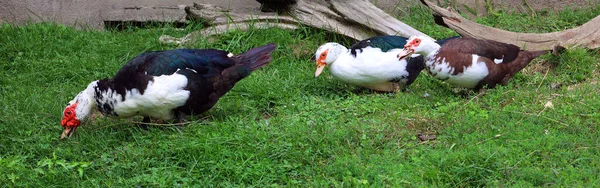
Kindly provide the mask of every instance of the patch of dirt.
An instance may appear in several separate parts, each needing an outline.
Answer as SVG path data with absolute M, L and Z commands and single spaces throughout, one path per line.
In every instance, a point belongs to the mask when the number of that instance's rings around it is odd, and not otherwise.
M 408 130 L 412 130 L 418 132 L 419 134 L 430 135 L 437 135 L 437 132 L 441 130 L 447 126 L 449 126 L 437 119 L 431 119 L 431 118 L 416 116 L 418 117 L 408 118 L 403 118 L 405 123 L 406 123 L 406 128 L 408 128 Z
M 546 60 L 533 60 L 528 66 L 521 71 L 523 74 L 528 75 L 534 75 L 535 73 L 546 74 L 546 72 L 551 72 L 555 69 L 557 65 Z

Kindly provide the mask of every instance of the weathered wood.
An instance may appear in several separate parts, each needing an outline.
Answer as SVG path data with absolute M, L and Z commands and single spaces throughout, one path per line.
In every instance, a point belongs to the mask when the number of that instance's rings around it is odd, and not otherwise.
M 333 10 L 339 13 L 343 19 L 349 20 L 364 27 L 374 31 L 378 35 L 395 35 L 407 37 L 414 35 L 427 36 L 427 35 L 415 29 L 391 16 L 368 1 L 364 0 L 327 0 Z M 374 36 L 370 35 L 362 38 L 357 38 L 360 40 Z
M 196 4 L 192 7 L 187 7 L 185 9 L 189 19 L 195 19 L 207 24 L 209 26 L 199 31 L 194 32 L 183 38 L 175 38 L 168 36 L 162 36 L 161 41 L 166 42 L 185 43 L 200 37 L 205 37 L 226 32 L 232 29 L 245 30 L 251 27 L 255 28 L 276 27 L 291 29 L 297 28 L 301 25 L 305 25 L 323 29 L 350 37 L 359 40 L 365 39 L 377 35 L 397 35 L 407 37 L 413 35 L 427 36 L 427 35 L 401 22 L 389 15 L 366 0 L 297 0 L 295 3 L 284 7 L 284 10 L 276 10 L 276 12 L 262 12 L 258 14 L 244 14 L 229 12 L 220 7 L 203 4 Z M 268 3 L 270 1 L 264 1 L 263 4 Z
M 159 39 L 163 42 L 182 44 L 197 39 L 223 33 L 231 29 L 244 30 L 251 28 L 257 28 L 278 27 L 286 29 L 295 29 L 303 25 L 318 28 L 337 33 L 359 40 L 365 39 L 377 35 L 395 35 L 407 37 L 414 35 L 428 36 L 389 15 L 366 0 L 297 0 L 285 6 L 269 6 L 268 2 L 278 2 L 270 0 L 262 2 L 264 6 L 274 7 L 272 12 L 238 13 L 229 11 L 217 6 L 202 4 L 195 4 L 191 7 L 184 8 L 188 19 L 199 20 L 208 26 L 203 29 L 189 34 L 185 37 L 178 38 L 163 36 Z M 579 47 L 596 48 L 600 47 L 600 20 L 600 16 L 579 27 L 559 32 L 547 33 L 520 33 L 503 30 L 478 24 L 463 17 L 451 9 L 442 8 L 427 0 L 421 1 L 435 12 L 436 23 L 453 29 L 465 37 L 494 40 L 519 46 L 529 50 L 536 50 L 551 49 L 556 45 L 571 47 Z
M 166 43 L 184 44 L 195 40 L 201 37 L 203 38 L 226 32 L 226 31 L 234 29 L 239 30 L 246 30 L 251 27 L 256 28 L 261 28 L 278 27 L 286 29 L 297 29 L 298 27 L 296 20 L 288 16 L 280 16 L 273 12 L 265 13 L 261 13 L 260 15 L 242 14 L 234 13 L 221 7 L 212 5 L 194 3 L 193 7 L 185 7 L 185 11 L 189 20 L 196 20 L 208 26 L 198 31 L 193 32 L 181 38 L 177 38 L 166 35 L 160 36 L 159 41 Z
M 297 18 L 301 23 L 319 28 L 323 28 L 327 30 L 345 35 L 358 40 L 362 40 L 377 35 L 395 35 L 407 37 L 413 35 L 418 35 L 427 36 L 427 35 L 405 24 L 389 15 L 366 0 L 327 0 L 323 1 L 307 0 L 299 0 L 296 6 L 292 7 L 290 13 L 293 17 Z
M 422 0 L 422 2 L 433 10 L 436 22 L 443 26 L 453 29 L 464 37 L 469 37 L 493 40 L 501 42 L 513 44 L 529 50 L 543 50 L 552 49 L 553 46 L 558 45 L 568 47 L 575 47 L 600 48 L 600 15 L 578 27 L 558 32 L 546 33 L 520 33 L 508 31 L 478 24 L 463 17 L 452 9 L 442 8 L 430 1 Z

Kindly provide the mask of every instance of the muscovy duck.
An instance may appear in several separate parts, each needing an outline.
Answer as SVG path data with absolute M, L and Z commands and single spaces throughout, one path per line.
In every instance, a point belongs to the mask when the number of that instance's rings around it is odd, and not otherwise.
M 387 35 L 389 36 L 377 36 L 357 42 L 349 49 L 340 44 L 331 42 L 324 44 L 318 48 L 315 55 L 317 68 L 315 73 L 315 77 L 319 76 L 322 72 L 326 65 L 330 65 L 330 71 L 335 78 L 347 83 L 360 86 L 378 91 L 397 91 L 402 90 L 413 83 L 424 67 L 424 61 L 422 56 L 416 55 L 408 60 L 398 60 L 396 56 L 406 44 L 407 38 L 398 36 Z M 452 37 L 438 42 L 443 43 L 457 37 Z
M 66 105 L 61 123 L 64 128 L 61 139 L 72 135 L 78 126 L 84 123 L 94 109 L 100 110 L 101 114 L 123 118 L 139 115 L 144 116 L 144 121 L 148 122 L 152 118 L 164 120 L 173 119 L 182 119 L 184 115 L 199 114 L 212 108 L 220 97 L 232 89 L 237 82 L 246 77 L 253 71 L 268 64 L 271 60 L 271 53 L 276 47 L 275 43 L 248 50 L 244 53 L 235 56 L 229 52 L 213 49 L 182 49 L 162 51 L 155 51 L 143 53 L 135 57 L 122 67 L 113 78 L 108 78 L 91 82 L 88 86 Z
M 534 58 L 547 53 L 551 50 L 531 51 L 525 51 L 514 45 L 490 40 L 484 40 L 472 38 L 458 38 L 447 42 L 441 45 L 426 37 L 414 36 L 408 39 L 404 49 L 398 56 L 399 59 L 403 59 L 414 53 L 424 55 L 426 68 L 431 75 L 436 78 L 451 84 L 471 89 L 478 90 L 487 85 L 489 89 L 499 84 L 505 85 L 510 78 L 529 64 Z M 554 51 L 563 47 L 557 46 L 556 45 Z
M 355 44 L 349 49 L 340 44 L 332 42 L 326 43 L 320 46 L 316 52 L 316 61 L 317 69 L 314 77 L 318 77 L 322 72 L 327 64 L 330 66 L 330 71 L 335 78 L 344 82 L 378 91 L 390 92 L 391 91 L 398 91 L 410 85 L 417 77 L 424 67 L 422 56 L 416 56 L 406 60 L 399 60 L 396 56 L 403 47 L 406 42 L 406 38 L 397 36 L 377 36 L 359 42 Z

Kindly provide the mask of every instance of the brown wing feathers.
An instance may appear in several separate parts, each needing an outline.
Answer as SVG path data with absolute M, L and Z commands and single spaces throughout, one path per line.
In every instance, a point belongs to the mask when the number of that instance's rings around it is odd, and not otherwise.
M 521 50 L 520 48 L 514 45 L 488 40 L 483 40 L 471 38 L 462 38 L 459 40 L 453 40 L 448 42 L 443 46 L 453 46 L 454 50 L 457 52 L 472 54 L 488 58 L 492 60 L 497 59 L 503 59 L 502 63 L 507 63 L 511 62 L 515 60 Z

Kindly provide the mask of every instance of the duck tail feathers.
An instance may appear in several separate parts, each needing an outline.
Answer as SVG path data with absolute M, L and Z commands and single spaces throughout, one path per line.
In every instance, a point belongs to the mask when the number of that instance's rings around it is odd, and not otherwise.
M 254 48 L 247 51 L 241 54 L 234 56 L 237 60 L 238 59 L 241 64 L 247 65 L 249 66 L 251 70 L 255 70 L 269 64 L 269 63 L 272 59 L 271 56 L 271 52 L 275 50 L 277 46 L 276 44 L 272 43 L 266 45 Z

